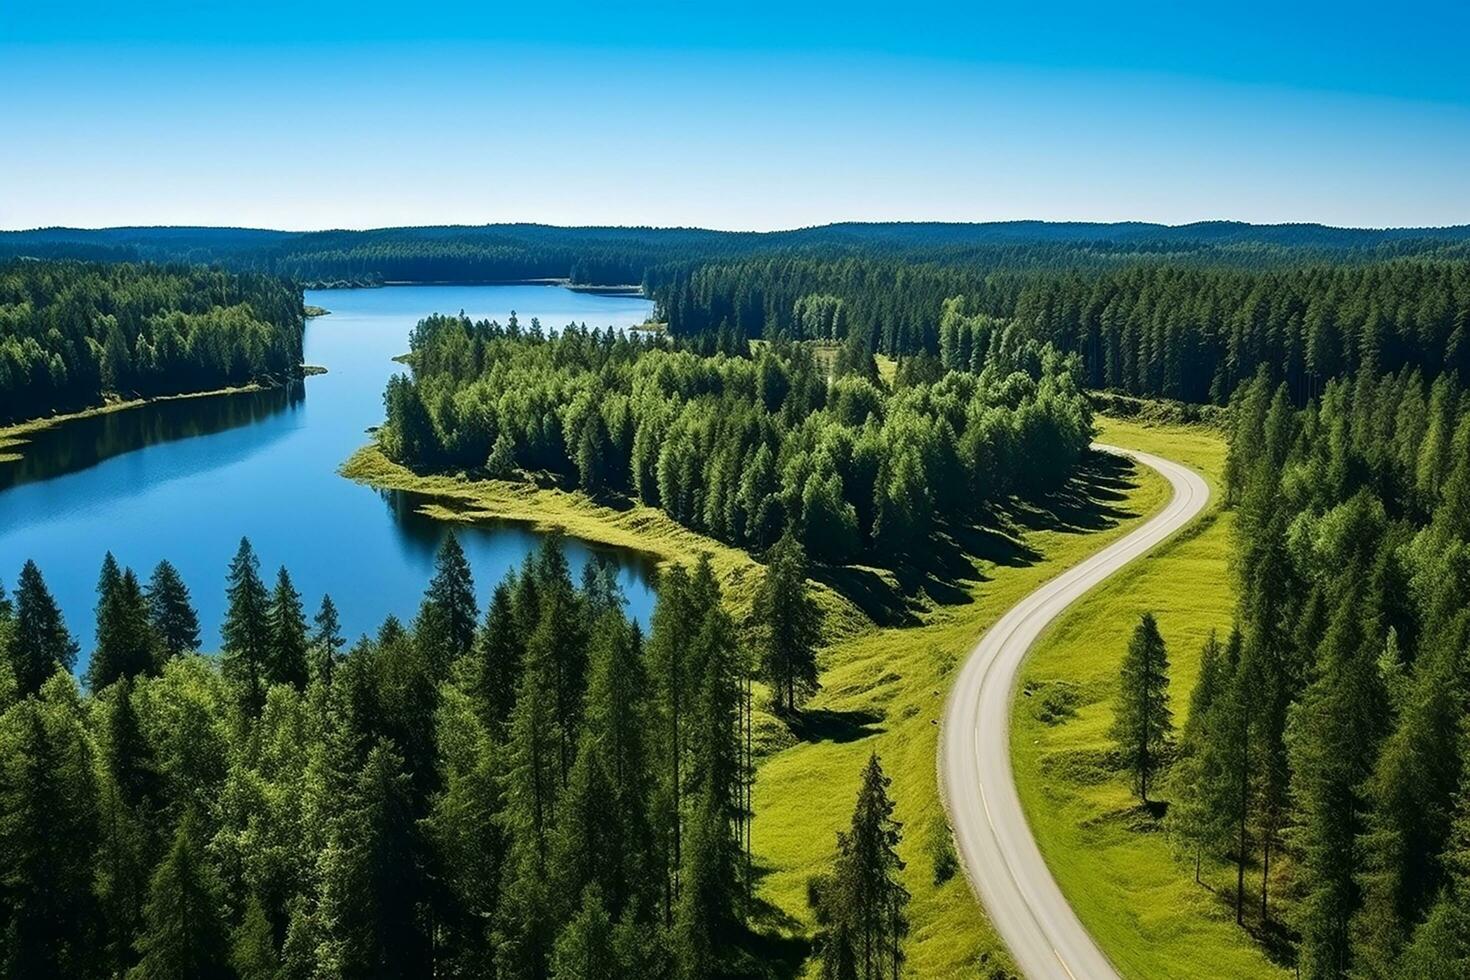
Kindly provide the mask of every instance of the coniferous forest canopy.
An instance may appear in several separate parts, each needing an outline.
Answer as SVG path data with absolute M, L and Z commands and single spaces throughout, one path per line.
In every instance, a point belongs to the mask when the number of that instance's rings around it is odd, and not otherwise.
M 1094 432 L 1089 388 L 1227 406 L 1226 505 L 1235 509 L 1238 615 L 1209 642 L 1177 733 L 1167 705 L 1168 652 L 1152 616 L 1141 621 L 1124 662 L 1115 760 L 1190 860 L 1230 863 L 1236 919 L 1310 978 L 1466 976 L 1470 967 L 1470 401 L 1470 265 L 1464 229 L 1361 232 L 1306 226 L 850 225 L 758 236 L 687 230 L 502 227 L 296 234 L 215 228 L 0 233 L 0 252 L 54 257 L 0 263 L 0 422 L 142 396 L 286 379 L 300 368 L 303 282 L 566 277 L 589 283 L 643 283 L 668 331 L 630 334 L 432 315 L 411 332 L 408 373 L 389 382 L 377 443 L 388 457 L 419 470 L 511 479 L 548 475 L 605 503 L 635 499 L 766 564 L 750 623 L 734 623 L 709 562 L 664 571 L 648 635 L 626 617 L 609 569 L 595 565 L 576 583 L 553 538 L 479 610 L 463 553 L 447 544 L 418 616 L 349 645 L 327 597 L 312 620 L 286 569 L 267 577 L 246 541 L 228 570 L 229 612 L 219 657 L 201 655 L 189 589 L 166 562 L 145 579 L 108 558 L 99 574 L 96 642 L 82 687 L 71 675 L 79 647 L 33 563 L 0 599 L 0 960 L 5 977 L 745 976 L 776 970 L 753 932 L 751 684 L 762 681 L 775 711 L 796 714 L 817 689 L 822 623 L 805 583 L 812 564 L 899 566 L 947 530 L 982 520 L 1008 498 L 1039 499 L 1071 478 Z M 830 871 L 810 881 L 824 977 L 889 977 L 902 970 L 905 908 L 887 778 L 873 757 Z M 58 256 L 213 264 L 92 264 Z
M 14 593 L 0 607 L 0 971 L 12 978 L 160 977 L 697 977 L 765 974 L 743 926 L 750 902 L 750 686 L 742 649 L 708 564 L 668 570 L 648 636 L 625 617 L 612 566 L 594 562 L 576 584 L 555 537 L 501 584 L 481 612 L 465 556 L 450 537 L 413 623 L 385 620 L 375 636 L 347 645 L 329 596 L 310 620 L 286 569 L 266 579 L 247 540 L 230 565 L 223 651 L 203 658 L 189 590 L 166 561 L 144 582 L 108 556 L 99 575 L 97 637 L 82 695 L 70 673 L 78 647 L 34 563 L 23 567 Z M 868 895 L 836 915 L 891 910 L 890 891 L 872 891 L 872 867 L 838 863 L 832 889 L 862 876 Z M 876 759 L 860 804 L 877 812 L 876 833 L 894 833 Z M 887 882 L 893 856 L 880 840 L 876 868 Z
M 894 391 L 878 379 L 871 353 L 847 350 L 831 384 L 808 346 L 777 343 L 752 356 L 706 355 L 650 339 L 570 328 L 548 337 L 536 322 L 529 327 L 441 316 L 422 320 L 410 338 L 412 375 L 395 377 L 386 391 L 387 418 L 377 437 L 390 458 L 427 469 L 475 469 L 506 477 L 518 469 L 562 473 L 587 493 L 632 495 L 694 529 L 759 553 L 789 533 L 815 558 L 836 564 L 872 554 L 889 561 L 926 546 L 930 531 L 940 523 L 971 521 L 1011 494 L 1039 495 L 1066 481 L 1091 440 L 1091 411 L 1077 384 L 1078 362 L 1011 330 L 995 330 L 959 370 L 901 376 Z
M 0 423 L 101 405 L 108 398 L 124 399 L 202 391 L 256 382 L 279 383 L 300 373 L 304 321 L 301 290 L 292 283 L 273 277 L 182 266 L 104 265 L 65 261 L 13 261 L 0 263 Z

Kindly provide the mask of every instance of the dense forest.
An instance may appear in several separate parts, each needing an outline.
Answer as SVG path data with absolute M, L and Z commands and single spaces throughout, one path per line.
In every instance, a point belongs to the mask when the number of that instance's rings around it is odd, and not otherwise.
M 1261 269 L 1197 266 L 1176 261 L 1135 263 L 1116 268 L 1031 270 L 1012 265 L 993 271 L 977 266 L 852 259 L 841 261 L 783 258 L 705 265 L 650 278 L 650 290 L 671 330 L 678 335 L 839 340 L 853 332 L 874 349 L 895 356 L 940 352 L 948 302 L 956 311 L 1013 322 L 1028 336 L 1081 356 L 1086 387 L 1221 405 L 1263 365 L 1274 381 L 1285 382 L 1295 405 L 1320 394 L 1330 379 L 1352 375 L 1370 362 L 1383 371 L 1413 366 L 1432 378 L 1444 370 L 1470 371 L 1470 262 L 1406 260 Z M 828 312 L 813 317 L 814 301 Z
M 1291 947 L 1303 977 L 1451 977 L 1470 973 L 1470 718 L 1464 653 L 1470 645 L 1470 399 L 1453 373 L 1430 380 L 1417 370 L 1378 373 L 1370 363 L 1353 377 L 1329 382 L 1319 398 L 1298 410 L 1286 385 L 1273 385 L 1264 369 L 1233 398 L 1226 490 L 1237 514 L 1236 560 L 1241 602 L 1234 630 L 1210 638 L 1176 745 L 1163 696 L 1169 662 L 1150 620 L 1141 624 L 1123 674 L 1125 691 L 1116 734 L 1146 799 L 1150 775 L 1162 774 L 1170 829 L 1192 860 L 1208 856 L 1234 865 L 1236 918 L 1270 942 Z
M 328 596 L 310 626 L 287 570 L 267 582 L 247 541 L 229 566 L 222 656 L 203 657 L 189 590 L 166 561 L 145 582 L 107 556 L 98 581 L 97 634 L 82 693 L 71 672 L 78 648 L 34 563 L 25 564 L 13 597 L 0 599 L 0 976 L 11 978 L 307 978 L 424 977 L 556 978 L 765 976 L 776 965 L 751 936 L 751 666 L 708 563 L 665 570 L 649 636 L 627 619 L 611 567 L 592 561 L 577 584 L 554 537 L 495 589 L 482 616 L 464 553 L 448 538 L 415 621 L 385 620 L 376 636 L 347 644 Z M 904 918 L 887 781 L 876 758 L 868 763 L 851 830 L 834 842 L 833 872 L 821 878 L 826 958 L 854 977 L 885 978 L 899 967 Z
M 11 261 L 0 265 L 0 423 L 99 405 L 105 400 L 200 391 L 255 382 L 280 382 L 300 373 L 304 320 L 300 288 L 277 278 L 192 267 L 68 262 Z
M 379 443 L 392 459 L 428 469 L 457 468 L 506 477 L 518 469 L 564 474 L 589 494 L 624 494 L 660 508 L 684 525 L 759 553 L 789 532 L 816 559 L 842 563 L 866 554 L 890 561 L 925 545 L 932 529 L 947 521 L 970 519 L 1010 494 L 1040 494 L 1065 482 L 1091 439 L 1091 413 L 1077 385 L 1077 360 L 1003 328 L 975 342 L 963 370 L 941 371 L 938 362 L 911 361 L 892 389 L 878 378 L 871 353 L 849 344 L 836 359 L 832 383 L 807 344 L 773 344 L 750 356 L 704 355 L 655 339 L 570 328 L 548 336 L 541 328 L 435 315 L 419 323 L 410 339 L 413 376 L 397 376 L 388 385 Z
M 92 230 L 56 228 L 0 233 L 0 256 L 219 264 L 227 268 L 295 277 L 304 282 L 470 281 L 565 278 L 588 284 L 638 284 L 661 268 L 778 257 L 803 257 L 831 261 L 847 258 L 874 258 L 965 267 L 974 270 L 1103 268 L 1143 262 L 1243 268 L 1276 267 L 1309 263 L 1355 263 L 1404 256 L 1467 257 L 1470 228 L 1350 229 L 1307 224 L 1261 225 L 1219 221 L 1172 226 L 1135 222 L 1104 223 L 1017 221 L 984 223 L 845 223 L 773 232 L 725 232 L 691 228 L 566 227 L 526 224 L 392 228 L 357 231 L 288 232 L 237 228 L 145 227 Z

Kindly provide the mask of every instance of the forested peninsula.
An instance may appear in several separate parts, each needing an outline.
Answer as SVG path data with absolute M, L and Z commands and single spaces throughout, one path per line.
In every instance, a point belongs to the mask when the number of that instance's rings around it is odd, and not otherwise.
M 275 385 L 300 376 L 304 319 L 300 287 L 275 277 L 194 267 L 86 263 L 70 261 L 13 261 L 0 263 L 0 424 L 99 407 L 109 401 L 126 401 L 258 384 Z

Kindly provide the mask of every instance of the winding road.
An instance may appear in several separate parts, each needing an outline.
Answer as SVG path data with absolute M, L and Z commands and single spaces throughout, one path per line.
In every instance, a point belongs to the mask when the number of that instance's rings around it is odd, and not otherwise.
M 962 861 L 970 884 L 1024 975 L 1032 980 L 1110 980 L 1119 975 L 1069 906 L 1045 862 L 1030 831 L 1013 778 L 1010 756 L 1010 711 L 1017 678 L 1026 654 L 1045 628 L 1081 596 L 1132 561 L 1144 555 L 1198 515 L 1208 503 L 1210 490 L 1200 475 L 1182 465 L 1150 454 L 1095 444 L 1096 449 L 1124 455 L 1160 472 L 1172 485 L 1173 497 L 1163 510 L 1125 536 L 1041 586 L 1014 606 L 982 636 L 963 666 L 948 699 L 942 721 L 939 778 Z

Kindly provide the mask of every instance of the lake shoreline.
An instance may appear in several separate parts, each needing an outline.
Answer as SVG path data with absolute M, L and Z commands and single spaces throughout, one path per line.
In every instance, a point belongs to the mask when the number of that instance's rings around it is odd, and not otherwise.
M 505 280 L 386 280 L 372 283 L 343 280 L 307 283 L 304 288 L 317 291 L 325 291 L 341 289 L 368 289 L 407 286 L 447 286 L 460 287 L 483 286 L 551 286 L 564 288 L 570 291 L 598 295 L 625 296 L 645 298 L 642 284 L 597 284 L 575 283 L 568 278 L 528 278 Z M 328 315 L 328 311 L 316 315 Z
M 109 402 L 77 411 L 32 419 L 0 427 L 0 463 L 16 462 L 22 458 L 22 454 L 13 450 L 29 444 L 28 436 L 68 423 L 162 403 L 279 390 L 291 382 L 266 384 L 259 383 L 193 392 L 185 392 Z M 313 365 L 301 365 L 301 377 L 290 379 L 296 381 L 308 377 L 328 373 L 326 368 Z

